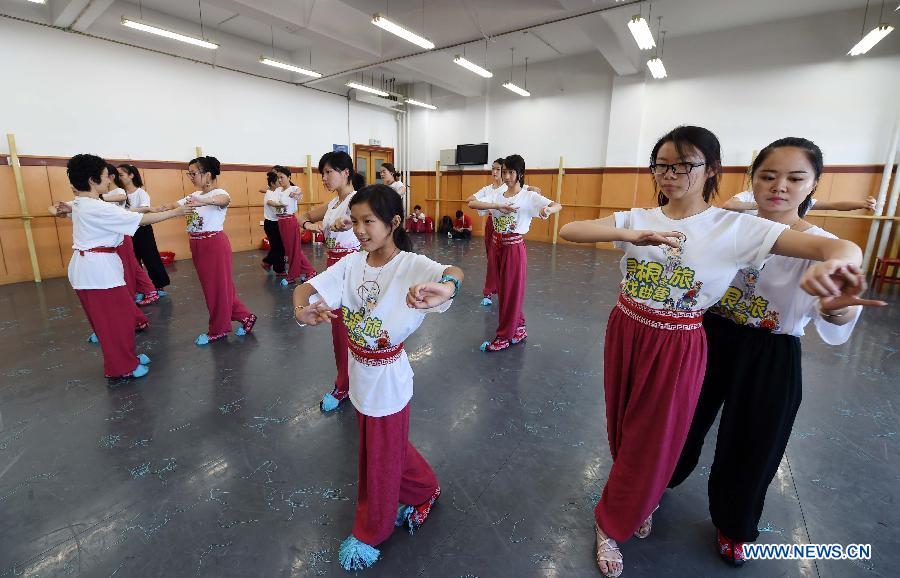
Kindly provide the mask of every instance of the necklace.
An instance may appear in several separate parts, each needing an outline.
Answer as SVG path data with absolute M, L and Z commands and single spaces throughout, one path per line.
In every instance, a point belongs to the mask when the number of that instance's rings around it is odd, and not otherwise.
M 363 303 L 363 306 L 368 316 L 377 306 L 381 291 L 378 281 L 380 275 L 384 268 L 394 257 L 399 252 L 399 248 L 396 248 L 389 258 L 382 266 L 377 268 L 376 277 L 372 280 L 366 280 L 366 273 L 369 268 L 367 260 L 364 260 L 363 281 L 357 288 L 358 294 Z

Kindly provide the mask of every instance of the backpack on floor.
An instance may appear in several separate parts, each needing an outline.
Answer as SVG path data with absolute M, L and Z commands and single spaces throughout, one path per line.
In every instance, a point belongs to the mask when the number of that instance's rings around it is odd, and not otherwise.
M 450 232 L 453 228 L 453 223 L 452 218 L 446 215 L 441 218 L 440 225 L 438 231 L 439 234 L 445 234 Z

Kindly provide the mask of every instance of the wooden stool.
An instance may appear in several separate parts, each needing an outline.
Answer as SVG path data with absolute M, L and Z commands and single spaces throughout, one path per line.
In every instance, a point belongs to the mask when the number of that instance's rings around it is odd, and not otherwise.
M 872 284 L 874 292 L 879 292 L 884 283 L 893 284 L 900 284 L 900 258 L 885 258 L 877 257 L 873 273 Z M 888 275 L 888 268 L 894 267 L 893 275 Z

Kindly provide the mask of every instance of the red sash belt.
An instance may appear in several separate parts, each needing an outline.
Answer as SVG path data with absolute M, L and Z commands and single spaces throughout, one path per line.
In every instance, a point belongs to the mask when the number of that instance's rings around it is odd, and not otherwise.
M 388 365 L 400 358 L 403 350 L 403 343 L 388 348 L 376 350 L 371 350 L 360 346 L 351 341 L 348 343 L 350 352 L 357 362 L 370 366 L 375 366 Z
M 626 315 L 634 320 L 651 327 L 668 330 L 692 330 L 702 328 L 703 311 L 685 310 L 687 311 L 655 309 L 634 300 L 621 293 L 616 306 Z

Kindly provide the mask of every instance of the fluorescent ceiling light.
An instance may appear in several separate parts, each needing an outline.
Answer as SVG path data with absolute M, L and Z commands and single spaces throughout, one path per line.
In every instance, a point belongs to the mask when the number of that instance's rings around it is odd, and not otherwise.
M 314 71 L 271 59 L 262 55 L 259 59 L 261 63 L 278 68 L 298 73 L 299 74 L 309 76 L 315 78 L 319 78 L 323 75 Z
M 473 63 L 460 55 L 456 55 L 454 59 L 455 63 L 485 78 L 489 78 L 493 77 L 493 73 Z
M 521 96 L 525 96 L 526 97 L 531 95 L 530 92 L 518 86 L 511 82 L 508 82 L 501 85 L 505 88 Z
M 123 17 L 122 24 L 127 27 L 176 40 L 198 46 L 209 49 L 217 49 L 219 45 L 205 40 L 185 35 L 133 20 Z
M 384 16 L 380 14 L 374 14 L 372 21 L 373 24 L 404 39 L 425 49 L 431 49 L 435 48 L 435 44 L 423 37 L 411 31 L 388 19 Z
M 664 65 L 662 60 L 658 57 L 647 61 L 647 65 L 652 75 L 656 79 L 661 79 L 667 77 L 667 73 Z
M 358 83 L 354 82 L 347 82 L 345 86 L 352 88 L 384 97 L 388 97 L 389 93 L 382 90 L 377 89 L 373 87 Z
M 894 30 L 894 27 L 884 23 L 874 28 L 851 49 L 848 53 L 848 55 L 853 56 L 861 55 L 867 52 L 876 44 L 880 41 L 892 31 Z
M 641 50 L 648 50 L 654 48 L 656 45 L 649 27 L 646 20 L 641 15 L 636 15 L 629 21 L 628 26 L 638 45 Z
M 411 99 L 406 99 L 405 101 L 406 103 L 425 108 L 436 111 L 437 107 L 431 104 L 426 103 Z
M 46 4 L 46 0 L 28 0 L 29 2 L 41 4 Z

